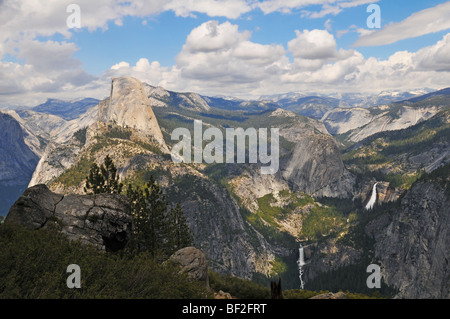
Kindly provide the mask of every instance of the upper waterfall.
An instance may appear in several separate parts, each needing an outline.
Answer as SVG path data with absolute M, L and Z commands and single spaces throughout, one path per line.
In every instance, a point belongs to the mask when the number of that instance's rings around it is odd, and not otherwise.
M 374 206 L 376 201 L 377 195 L 376 187 L 378 183 L 375 183 L 373 187 L 372 193 L 371 197 L 369 201 L 365 207 L 366 210 L 373 209 L 373 205 Z

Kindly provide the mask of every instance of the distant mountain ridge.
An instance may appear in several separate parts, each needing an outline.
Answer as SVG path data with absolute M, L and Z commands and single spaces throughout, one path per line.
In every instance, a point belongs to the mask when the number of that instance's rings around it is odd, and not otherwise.
M 68 121 L 72 120 L 78 117 L 86 112 L 90 108 L 98 104 L 100 100 L 92 98 L 85 98 L 76 100 L 68 101 L 61 100 L 57 99 L 53 99 L 49 98 L 46 102 L 37 106 L 32 108 L 33 111 L 42 113 L 55 115 L 60 117 Z
M 399 130 L 407 128 L 430 118 L 439 112 L 450 107 L 450 88 L 413 98 L 385 105 L 376 106 L 368 108 L 336 108 L 328 111 L 321 120 L 325 125 L 330 133 L 334 135 L 338 135 L 339 140 L 343 141 L 347 145 L 358 142 L 378 132 Z

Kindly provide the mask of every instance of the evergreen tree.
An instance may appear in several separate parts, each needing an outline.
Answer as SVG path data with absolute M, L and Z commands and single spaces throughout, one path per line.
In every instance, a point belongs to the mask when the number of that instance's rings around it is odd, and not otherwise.
M 174 252 L 182 248 L 192 245 L 193 239 L 188 226 L 182 210 L 180 205 L 177 202 L 176 206 L 171 209 L 168 214 L 168 221 L 170 229 L 169 244 L 170 249 Z
M 128 246 L 132 253 L 147 251 L 154 257 L 158 257 L 167 258 L 176 251 L 192 244 L 193 240 L 191 235 L 181 208 L 179 204 L 168 210 L 168 204 L 160 186 L 151 175 L 149 182 L 143 187 L 133 187 L 130 183 L 127 188 L 127 195 L 129 199 L 133 216 L 134 228 L 134 234 Z
M 95 163 L 92 164 L 89 174 L 86 181 L 86 185 L 83 190 L 87 193 L 91 189 L 93 194 L 109 193 L 110 194 L 119 194 L 122 192 L 123 184 L 119 182 L 119 176 L 117 176 L 117 169 L 114 164 L 111 158 L 107 155 L 105 158 L 104 162 L 100 167 Z
M 132 242 L 130 246 L 132 250 L 143 251 L 149 251 L 154 258 L 157 255 L 166 253 L 167 244 L 169 236 L 169 227 L 166 218 L 167 203 L 160 187 L 152 177 L 149 182 L 142 188 L 137 187 L 135 188 L 128 184 L 127 195 L 130 201 L 134 224 L 134 234 Z

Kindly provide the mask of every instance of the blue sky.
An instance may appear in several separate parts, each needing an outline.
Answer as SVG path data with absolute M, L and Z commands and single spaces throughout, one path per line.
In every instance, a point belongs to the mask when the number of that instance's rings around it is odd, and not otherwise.
M 158 61 L 164 66 L 172 66 L 175 62 L 175 57 L 180 51 L 190 31 L 201 24 L 212 19 L 208 15 L 195 13 L 195 17 L 177 17 L 173 11 L 168 11 L 152 17 L 125 17 L 122 26 L 116 26 L 112 20 L 108 24 L 108 30 L 104 31 L 99 29 L 92 33 L 85 29 L 74 33 L 72 40 L 81 49 L 73 56 L 80 60 L 88 71 L 96 74 L 100 74 L 112 65 L 125 60 L 134 64 L 142 57 Z M 228 19 L 224 17 L 214 17 L 221 23 L 229 21 L 239 25 L 240 29 L 252 31 L 251 41 L 263 44 L 279 43 L 285 46 L 295 35 L 294 30 L 313 29 L 323 29 L 325 24 L 329 20 L 332 28 L 330 32 L 336 35 L 338 30 L 345 30 L 351 25 L 355 25 L 361 28 L 367 28 L 366 19 L 371 14 L 366 12 L 367 5 L 361 5 L 347 10 L 335 16 L 331 15 L 314 19 L 301 16 L 301 9 L 288 13 L 274 12 L 266 15 L 260 10 L 255 10 L 236 19 Z M 448 31 L 443 31 L 401 41 L 394 44 L 368 48 L 358 48 L 367 57 L 372 56 L 384 59 L 397 51 L 402 50 L 416 51 L 421 48 L 436 43 Z M 382 25 L 402 21 L 415 12 L 425 9 L 444 1 L 378 1 L 381 9 Z M 350 49 L 358 37 L 358 33 L 349 33 L 336 40 L 340 48 Z M 320 11 L 320 6 L 315 5 L 307 8 L 313 11 Z
M 106 0 L 91 1 L 31 0 L 0 1 L 0 105 L 26 105 L 40 102 L 48 97 L 71 98 L 90 96 L 100 98 L 107 95 L 111 76 L 134 76 L 150 84 L 178 91 L 192 91 L 208 95 L 229 95 L 254 99 L 260 95 L 290 92 L 361 92 L 374 93 L 386 90 L 409 90 L 427 87 L 437 89 L 450 86 L 450 1 L 364 0 L 172 0 L 132 1 Z M 365 20 L 371 15 L 366 9 L 372 3 L 380 6 L 381 29 L 369 29 Z M 65 10 L 70 3 L 76 3 L 80 9 L 81 28 L 69 28 L 66 22 L 71 13 Z

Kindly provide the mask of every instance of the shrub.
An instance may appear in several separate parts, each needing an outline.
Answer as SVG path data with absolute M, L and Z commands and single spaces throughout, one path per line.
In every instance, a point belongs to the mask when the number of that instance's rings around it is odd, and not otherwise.
M 70 241 L 55 229 L 30 230 L 23 227 L 6 223 L 0 226 L 0 299 L 18 298 L 23 299 L 34 298 L 81 298 L 85 299 L 98 298 L 162 298 L 166 299 L 179 298 L 207 298 L 211 297 L 202 283 L 191 281 L 186 275 L 178 274 L 179 269 L 167 264 L 158 263 L 147 253 L 143 253 L 133 256 L 117 253 L 106 253 L 76 241 Z M 81 289 L 69 289 L 65 283 L 69 275 L 66 271 L 68 264 L 78 264 L 81 269 Z

